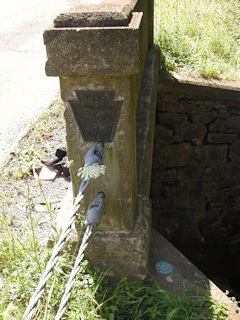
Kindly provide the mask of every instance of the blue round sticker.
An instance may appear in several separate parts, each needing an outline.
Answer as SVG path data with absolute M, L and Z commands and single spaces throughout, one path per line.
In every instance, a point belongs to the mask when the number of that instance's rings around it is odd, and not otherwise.
M 160 263 L 159 261 L 156 265 L 156 269 L 158 272 L 159 273 L 165 275 L 170 275 L 173 271 L 173 267 L 170 263 L 162 261 Z

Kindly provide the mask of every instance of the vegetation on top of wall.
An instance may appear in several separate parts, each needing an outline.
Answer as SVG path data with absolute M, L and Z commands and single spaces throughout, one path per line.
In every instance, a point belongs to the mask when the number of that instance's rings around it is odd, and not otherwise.
M 169 70 L 184 72 L 194 75 L 200 75 L 206 77 L 210 77 L 231 80 L 240 80 L 240 4 L 239 0 L 197 0 L 193 1 L 187 0 L 155 0 L 155 43 L 159 44 L 161 48 L 162 68 Z

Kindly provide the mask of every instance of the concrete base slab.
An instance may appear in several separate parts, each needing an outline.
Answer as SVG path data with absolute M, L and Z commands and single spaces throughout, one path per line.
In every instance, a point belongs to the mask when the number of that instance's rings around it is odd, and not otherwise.
M 147 275 L 148 257 L 150 242 L 150 236 L 151 204 L 147 197 L 143 198 L 138 197 L 137 202 L 136 217 L 133 231 L 129 233 L 119 232 L 108 232 L 94 231 L 89 241 L 88 247 L 86 248 L 85 255 L 89 260 L 91 265 L 99 268 L 106 272 L 108 278 L 112 281 L 119 281 L 123 275 L 127 275 L 129 280 L 133 281 L 138 280 L 144 280 Z M 57 227 L 59 231 L 62 227 L 63 228 L 73 210 L 73 201 L 72 188 L 70 187 L 64 200 L 57 219 Z M 70 239 L 77 244 L 79 244 L 78 237 L 79 232 L 72 226 L 73 229 L 70 235 Z M 83 237 L 83 231 L 79 236 Z
M 101 268 L 106 274 L 110 281 L 119 281 L 125 275 L 127 276 L 129 281 L 134 281 L 145 280 L 147 276 L 147 271 L 150 241 L 151 209 L 150 201 L 146 198 L 137 198 L 136 217 L 133 231 L 129 233 L 117 232 L 99 232 L 97 231 L 92 235 L 85 253 L 89 260 L 91 265 Z
M 182 288 L 190 289 L 194 287 L 199 291 L 203 292 L 207 292 L 220 303 L 224 302 L 227 308 L 227 312 L 229 319 L 236 320 L 240 320 L 240 310 L 234 302 L 229 298 L 209 279 L 194 265 L 180 252 L 155 230 L 152 228 L 151 235 L 150 255 L 149 262 L 149 272 L 161 288 L 170 292 L 174 292 L 179 290 Z M 156 271 L 156 264 L 161 261 L 168 262 L 173 266 L 173 270 L 172 274 L 165 276 Z

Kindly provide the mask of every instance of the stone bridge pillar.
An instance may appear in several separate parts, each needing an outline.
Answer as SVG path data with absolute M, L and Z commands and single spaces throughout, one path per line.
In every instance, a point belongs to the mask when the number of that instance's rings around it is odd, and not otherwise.
M 132 279 L 145 279 L 150 237 L 150 211 L 149 192 L 155 111 L 156 81 L 158 54 L 152 45 L 153 0 L 120 0 L 91 1 L 78 0 L 72 9 L 58 16 L 51 27 L 43 33 L 47 52 L 46 72 L 47 76 L 58 76 L 60 80 L 61 96 L 65 104 L 65 115 L 67 135 L 68 160 L 75 160 L 72 169 L 73 192 L 76 197 L 80 183 L 74 184 L 78 169 L 84 165 L 84 157 L 88 150 L 100 140 L 106 142 L 104 147 L 106 174 L 93 181 L 93 197 L 100 191 L 104 191 L 106 207 L 105 213 L 89 244 L 86 254 L 92 264 L 106 270 L 110 268 L 108 275 L 117 278 L 126 275 Z M 87 210 L 91 192 L 90 186 L 85 193 L 85 201 L 81 209 Z

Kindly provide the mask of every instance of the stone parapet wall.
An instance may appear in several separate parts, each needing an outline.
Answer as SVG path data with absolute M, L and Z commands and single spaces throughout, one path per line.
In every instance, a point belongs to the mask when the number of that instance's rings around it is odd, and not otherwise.
M 175 82 L 165 77 L 160 77 L 157 107 L 151 190 L 151 197 L 153 205 L 153 226 L 169 240 L 179 248 L 195 247 L 210 248 L 212 243 L 222 249 L 227 251 L 235 256 L 240 240 L 240 139 L 240 105 L 239 92 L 218 88 L 218 95 L 214 86 L 211 93 L 210 86 L 204 86 Z M 201 260 L 204 254 L 196 250 L 195 261 Z M 204 88 L 206 93 L 204 97 Z

